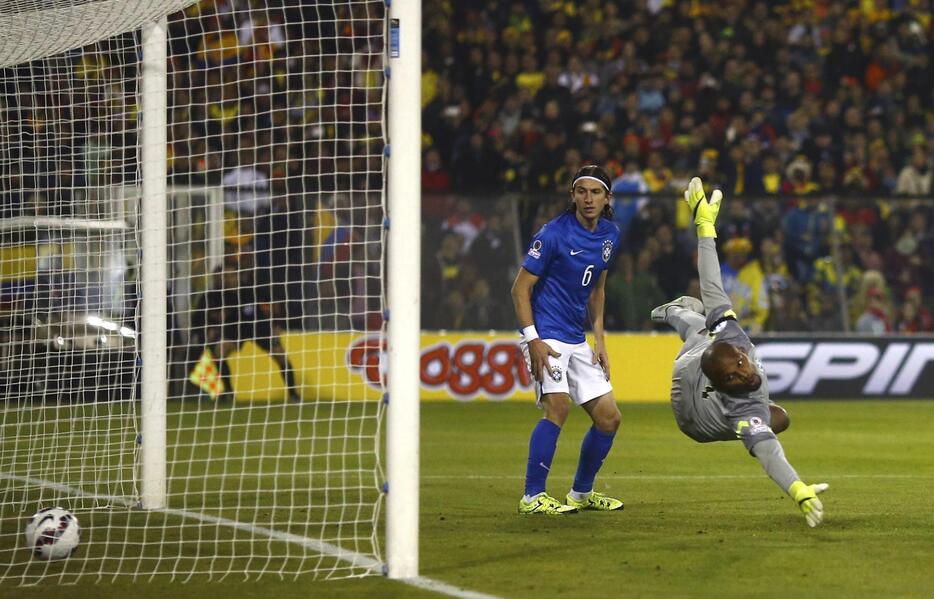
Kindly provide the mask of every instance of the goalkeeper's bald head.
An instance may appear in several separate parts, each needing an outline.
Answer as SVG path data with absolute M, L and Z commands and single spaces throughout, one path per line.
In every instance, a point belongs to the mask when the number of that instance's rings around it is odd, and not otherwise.
M 704 352 L 701 358 L 701 369 L 710 381 L 712 386 L 718 391 L 730 394 L 745 394 L 754 391 L 762 385 L 762 379 L 756 367 L 744 349 L 725 341 L 715 341 Z

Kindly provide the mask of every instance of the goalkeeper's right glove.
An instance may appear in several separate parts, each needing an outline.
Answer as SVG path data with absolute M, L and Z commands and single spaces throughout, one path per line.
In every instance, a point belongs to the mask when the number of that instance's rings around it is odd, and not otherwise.
M 689 183 L 688 189 L 684 191 L 684 197 L 692 211 L 697 229 L 698 237 L 716 238 L 717 234 L 714 225 L 719 212 L 722 195 L 721 190 L 714 190 L 709 201 L 706 198 L 701 179 L 695 176 Z
M 804 515 L 809 526 L 814 527 L 821 523 L 823 516 L 823 506 L 817 495 L 828 489 L 829 485 L 825 483 L 820 483 L 812 485 L 807 485 L 799 480 L 792 483 L 789 489 L 789 494 L 795 501 Z

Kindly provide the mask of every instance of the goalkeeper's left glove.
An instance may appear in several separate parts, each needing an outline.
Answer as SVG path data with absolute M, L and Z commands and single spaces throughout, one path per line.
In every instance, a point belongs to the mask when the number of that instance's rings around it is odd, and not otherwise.
M 717 234 L 714 225 L 719 212 L 722 195 L 721 190 L 714 190 L 708 202 L 703 188 L 703 184 L 700 178 L 694 176 L 689 183 L 688 189 L 684 191 L 684 197 L 692 211 L 697 229 L 698 237 L 716 238 Z
M 799 480 L 792 483 L 789 489 L 789 494 L 795 501 L 804 515 L 809 526 L 814 527 L 821 523 L 823 516 L 823 509 L 822 502 L 816 497 L 830 486 L 825 483 L 820 483 L 812 485 L 807 485 Z

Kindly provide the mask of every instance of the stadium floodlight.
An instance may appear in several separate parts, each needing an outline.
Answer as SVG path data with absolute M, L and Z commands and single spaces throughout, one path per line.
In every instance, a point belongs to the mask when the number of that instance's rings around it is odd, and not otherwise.
M 0 326 L 0 585 L 128 578 L 219 579 L 232 574 L 333 578 L 385 573 L 394 578 L 418 575 L 419 273 L 420 179 L 420 2 L 346 1 L 13 0 L 0 7 L 0 23 L 8 34 L 0 43 Z M 23 544 L 22 524 L 40 508 L 58 506 L 81 519 L 81 544 L 74 556 L 38 567 Z M 350 368 L 359 345 L 374 349 L 382 377 L 366 379 Z

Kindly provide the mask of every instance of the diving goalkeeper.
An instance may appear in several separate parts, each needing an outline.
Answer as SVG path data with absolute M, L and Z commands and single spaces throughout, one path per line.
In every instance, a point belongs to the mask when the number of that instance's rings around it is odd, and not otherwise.
M 788 428 L 789 420 L 784 410 L 770 401 L 767 378 L 756 358 L 755 346 L 737 322 L 728 297 L 723 288 L 715 242 L 716 233 L 714 226 L 723 193 L 716 189 L 707 200 L 700 178 L 694 177 L 683 195 L 693 212 L 698 235 L 698 267 L 703 302 L 687 295 L 655 308 L 650 315 L 653 321 L 666 323 L 676 329 L 684 343 L 675 360 L 672 377 L 671 403 L 679 429 L 697 442 L 741 440 L 748 451 L 758 460 L 769 477 L 794 499 L 811 528 L 822 522 L 823 506 L 817 495 L 828 488 L 827 484 L 805 484 L 788 462 L 776 434 Z

